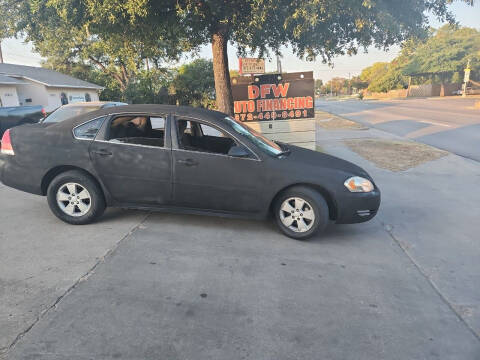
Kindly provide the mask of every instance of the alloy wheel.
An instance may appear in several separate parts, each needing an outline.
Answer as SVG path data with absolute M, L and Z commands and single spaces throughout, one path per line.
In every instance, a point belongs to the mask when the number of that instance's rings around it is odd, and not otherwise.
M 295 232 L 301 233 L 306 232 L 310 230 L 314 224 L 315 218 L 315 213 L 310 203 L 304 199 L 297 197 L 291 197 L 284 200 L 281 206 L 279 211 L 280 219 L 283 225 L 289 229 Z
M 57 203 L 60 209 L 66 214 L 70 216 L 77 217 L 83 216 L 88 213 L 91 207 L 92 203 L 91 196 L 87 189 L 83 186 L 77 183 L 67 183 L 59 187 L 56 195 Z

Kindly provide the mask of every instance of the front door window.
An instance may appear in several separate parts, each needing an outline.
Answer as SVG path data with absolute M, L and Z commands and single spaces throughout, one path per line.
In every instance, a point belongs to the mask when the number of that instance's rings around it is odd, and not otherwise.
M 227 134 L 219 129 L 209 125 L 196 121 L 179 119 L 177 122 L 178 136 L 178 142 L 181 149 L 206 153 L 210 153 L 226 155 L 228 154 L 231 147 L 236 145 L 236 141 Z

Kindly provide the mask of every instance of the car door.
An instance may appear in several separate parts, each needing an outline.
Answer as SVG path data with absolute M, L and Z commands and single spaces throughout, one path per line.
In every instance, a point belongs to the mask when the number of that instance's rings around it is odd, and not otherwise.
M 124 204 L 155 205 L 165 205 L 170 203 L 172 196 L 172 160 L 169 116 L 162 114 L 149 115 L 141 114 L 123 114 L 112 117 L 105 126 L 90 147 L 90 156 L 97 172 L 113 198 L 118 202 Z M 115 124 L 129 117 L 133 119 L 148 118 L 148 133 L 142 133 L 139 129 L 134 129 L 135 125 L 127 126 L 121 131 L 113 127 Z M 130 123 L 135 121 L 130 119 Z
M 245 213 L 253 213 L 261 211 L 264 204 L 261 200 L 262 196 L 262 189 L 265 184 L 263 172 L 263 163 L 258 156 L 251 152 L 249 157 L 235 157 L 216 151 L 215 146 L 208 150 L 195 148 L 195 143 L 188 146 L 182 146 L 182 137 L 178 132 L 177 121 L 189 121 L 187 128 L 187 137 L 203 135 L 207 138 L 220 136 L 224 139 L 217 142 L 218 148 L 229 139 L 239 146 L 245 146 L 223 129 L 205 120 L 181 117 L 172 123 L 173 149 L 172 149 L 174 172 L 174 203 L 178 206 L 198 209 Z M 198 123 L 202 128 L 202 134 L 198 133 Z

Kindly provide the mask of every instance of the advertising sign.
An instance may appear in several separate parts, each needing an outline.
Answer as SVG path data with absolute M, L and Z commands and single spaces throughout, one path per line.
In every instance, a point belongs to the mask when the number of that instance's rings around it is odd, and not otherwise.
M 244 121 L 264 121 L 294 119 L 305 118 L 312 118 L 315 116 L 314 109 L 314 85 L 313 72 L 304 72 L 300 73 L 272 74 L 247 77 L 232 78 L 232 91 L 234 103 L 234 115 L 237 120 Z
M 70 95 L 69 98 L 69 102 L 72 103 L 85 102 L 85 97 L 81 95 Z
M 239 73 L 242 74 L 261 74 L 265 73 L 265 61 L 264 59 L 252 58 L 239 58 Z

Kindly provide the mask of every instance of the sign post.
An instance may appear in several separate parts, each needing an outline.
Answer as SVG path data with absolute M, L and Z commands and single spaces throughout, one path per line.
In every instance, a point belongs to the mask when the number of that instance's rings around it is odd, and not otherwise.
M 467 93 L 466 95 L 467 89 L 467 85 L 470 80 L 470 75 L 471 71 L 470 66 L 470 60 L 468 60 L 467 67 L 465 70 L 464 77 L 464 81 L 463 88 L 462 97 L 466 97 Z

